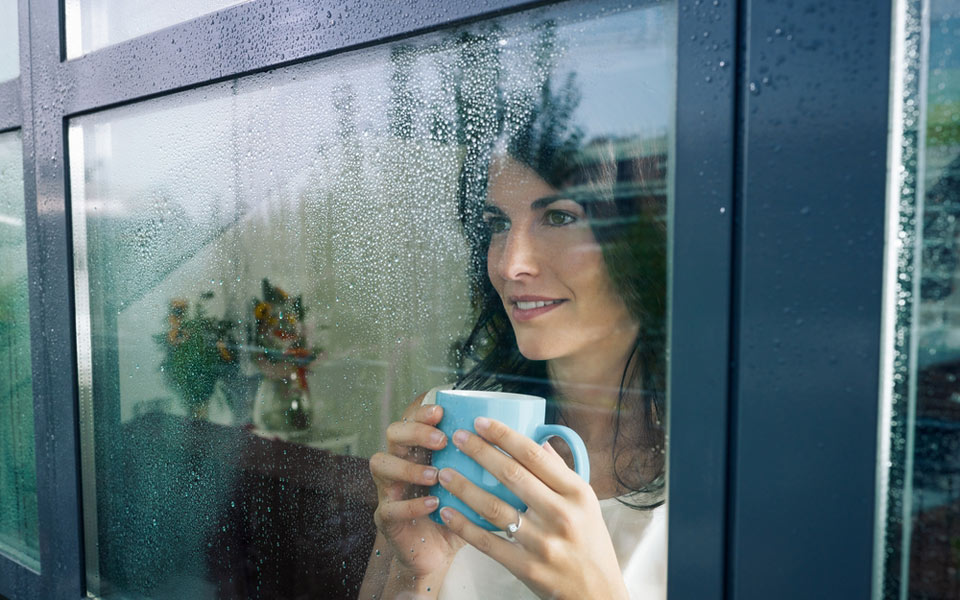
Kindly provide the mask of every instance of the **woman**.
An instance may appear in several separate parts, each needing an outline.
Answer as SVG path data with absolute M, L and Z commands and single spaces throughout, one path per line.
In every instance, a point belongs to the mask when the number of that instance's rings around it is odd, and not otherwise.
M 590 456 L 592 477 L 588 485 L 577 477 L 562 442 L 538 444 L 497 422 L 478 418 L 475 435 L 460 431 L 448 440 L 435 426 L 442 418 L 442 409 L 431 402 L 432 392 L 416 399 L 387 431 L 388 449 L 371 458 L 371 470 L 378 487 L 377 538 L 360 597 L 392 598 L 409 591 L 413 597 L 512 598 L 531 593 L 542 598 L 644 598 L 665 596 L 665 536 L 660 494 L 663 484 L 663 403 L 665 251 L 662 196 L 649 192 L 642 179 L 642 155 L 624 143 L 600 142 L 587 147 L 526 152 L 516 143 L 489 163 L 485 189 L 471 191 L 461 180 L 461 214 L 472 251 L 479 319 L 464 348 L 477 361 L 454 387 L 516 391 L 548 397 L 548 419 L 571 427 L 583 438 Z M 516 493 L 530 507 L 522 515 L 449 469 L 438 472 L 429 463 L 430 452 L 454 443 Z M 428 518 L 438 504 L 427 488 L 438 482 L 502 529 L 517 528 L 513 539 L 478 528 L 453 509 L 441 510 L 442 526 Z

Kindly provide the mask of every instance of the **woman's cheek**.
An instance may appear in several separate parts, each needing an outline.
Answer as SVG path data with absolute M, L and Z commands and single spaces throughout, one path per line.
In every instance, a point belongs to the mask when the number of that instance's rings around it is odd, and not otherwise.
M 500 260 L 500 251 L 496 249 L 492 241 L 487 253 L 487 274 L 489 279 L 498 293 L 499 295 L 501 291 L 501 284 L 497 273 Z
M 601 248 L 595 241 L 589 240 L 587 241 L 579 241 L 565 247 L 558 248 L 550 255 L 555 257 L 555 263 L 570 275 L 580 278 L 590 279 L 602 275 L 603 268 L 605 268 Z

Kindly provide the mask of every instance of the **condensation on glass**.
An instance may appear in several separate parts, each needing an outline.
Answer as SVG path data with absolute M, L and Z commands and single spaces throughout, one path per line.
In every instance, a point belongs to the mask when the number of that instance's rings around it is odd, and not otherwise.
M 20 57 L 19 53 L 18 0 L 0 0 L 0 82 L 16 78 L 19 74 L 19 67 Z
M 892 123 L 885 295 L 885 330 L 878 482 L 878 531 L 875 554 L 874 598 L 960 598 L 960 0 L 900 0 L 896 5 L 892 107 Z
M 64 12 L 66 28 L 67 58 L 72 59 L 104 47 L 121 42 L 226 8 L 243 3 L 248 0 L 167 0 L 160 2 L 145 0 L 64 0 Z M 17 0 L 8 0 L 15 4 Z
M 87 581 L 90 592 L 103 597 L 354 597 L 373 545 L 376 495 L 366 459 L 385 445 L 385 429 L 419 393 L 453 380 L 464 365 L 463 341 L 475 321 L 468 272 L 470 257 L 457 202 L 471 152 L 496 129 L 535 121 L 545 126 L 527 141 L 547 148 L 554 142 L 568 143 L 586 155 L 607 153 L 639 166 L 630 182 L 664 204 L 674 98 L 675 10 L 671 5 L 627 6 L 569 3 L 458 29 L 443 31 L 71 119 L 69 129 Z
M 26 241 L 24 217 L 23 160 L 20 132 L 0 133 L 0 551 L 39 572 L 38 521 L 30 341 Z

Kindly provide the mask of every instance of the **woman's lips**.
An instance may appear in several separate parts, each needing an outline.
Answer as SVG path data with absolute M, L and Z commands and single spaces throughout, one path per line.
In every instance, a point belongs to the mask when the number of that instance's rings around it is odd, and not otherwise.
M 527 302 L 512 302 L 512 317 L 517 321 L 528 321 L 557 308 L 563 304 L 566 300 L 550 300 L 542 306 L 530 308 L 520 308 L 520 305 L 526 305 L 535 304 L 535 301 Z M 536 303 L 544 302 L 542 301 Z

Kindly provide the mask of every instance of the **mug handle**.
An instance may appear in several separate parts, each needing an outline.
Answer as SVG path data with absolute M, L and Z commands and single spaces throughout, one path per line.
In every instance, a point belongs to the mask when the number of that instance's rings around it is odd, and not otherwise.
M 548 439 L 555 436 L 559 437 L 565 441 L 572 452 L 574 460 L 574 469 L 581 478 L 588 483 L 590 482 L 590 468 L 588 455 L 584 443 L 578 434 L 573 430 L 565 426 L 553 424 L 539 425 L 535 431 L 535 439 L 537 443 L 542 444 Z

